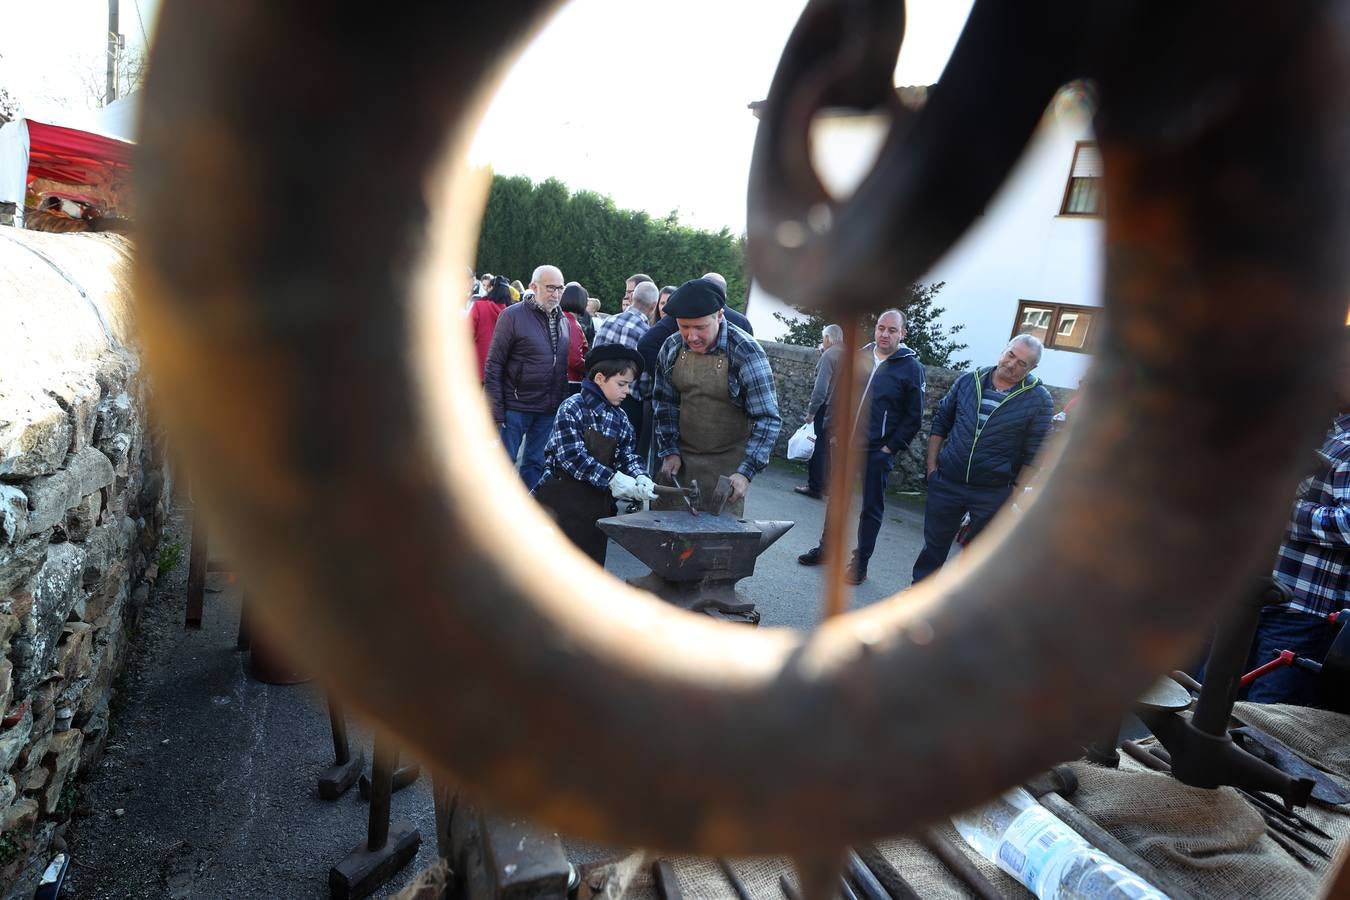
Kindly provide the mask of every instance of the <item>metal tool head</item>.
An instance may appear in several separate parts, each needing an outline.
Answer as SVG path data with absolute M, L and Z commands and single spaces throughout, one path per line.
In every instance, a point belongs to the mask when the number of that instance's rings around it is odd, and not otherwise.
M 1137 704 L 1162 710 L 1181 711 L 1186 709 L 1192 704 L 1192 697 L 1187 689 L 1169 677 L 1164 677 L 1159 679 L 1138 699 Z
M 700 494 L 697 481 L 694 481 L 684 495 L 683 499 L 690 513 L 695 516 L 699 516 L 698 509 L 698 498 Z M 678 488 L 685 490 L 679 481 L 678 476 L 671 472 L 670 478 L 673 484 Z
M 719 476 L 711 501 L 708 508 L 714 516 L 720 516 L 732 493 L 732 487 L 728 476 Z

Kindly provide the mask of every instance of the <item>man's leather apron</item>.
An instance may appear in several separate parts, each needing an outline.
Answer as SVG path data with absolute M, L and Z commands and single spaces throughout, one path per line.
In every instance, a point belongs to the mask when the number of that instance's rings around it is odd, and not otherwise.
M 608 536 L 596 526 L 596 520 L 614 515 L 617 508 L 609 490 L 581 481 L 562 471 L 551 472 L 549 479 L 538 486 L 533 495 L 537 501 L 549 511 L 561 530 L 575 545 L 601 566 L 605 564 Z M 589 454 L 602 463 L 614 468 L 618 439 L 606 436 L 593 428 L 588 428 L 584 437 L 584 443 Z
M 745 411 L 730 400 L 728 392 L 729 358 L 724 354 L 700 354 L 683 348 L 672 369 L 671 380 L 680 397 L 678 448 L 683 464 L 677 476 L 686 488 L 698 481 L 703 504 L 710 504 L 720 476 L 732 476 L 744 460 L 751 423 Z M 670 510 L 687 509 L 680 497 L 661 496 L 651 508 Z M 724 513 L 739 517 L 744 513 L 744 498 L 725 504 Z

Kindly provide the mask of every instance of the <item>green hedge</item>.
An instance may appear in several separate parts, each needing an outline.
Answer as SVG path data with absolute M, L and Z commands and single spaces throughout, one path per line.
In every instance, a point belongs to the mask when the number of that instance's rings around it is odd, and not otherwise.
M 743 240 L 725 228 L 715 233 L 680 225 L 674 212 L 662 219 L 652 219 L 647 213 L 617 208 L 611 198 L 587 190 L 572 194 L 561 181 L 551 178 L 537 185 L 525 176 L 494 176 L 478 245 L 476 271 L 503 274 L 527 284 L 535 267 L 544 263 L 558 265 L 567 281 L 577 281 L 603 300 L 604 312 L 618 312 L 626 277 L 644 271 L 661 286 L 680 283 L 713 270 L 727 277 L 729 303 L 743 311 L 748 290 Z

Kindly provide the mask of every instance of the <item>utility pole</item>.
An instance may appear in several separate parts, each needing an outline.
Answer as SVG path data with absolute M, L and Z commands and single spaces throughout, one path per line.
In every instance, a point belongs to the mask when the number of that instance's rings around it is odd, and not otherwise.
M 104 105 L 110 104 L 117 99 L 118 89 L 118 65 L 119 57 L 122 46 L 122 38 L 119 28 L 119 0 L 109 0 L 108 22 L 107 83 Z

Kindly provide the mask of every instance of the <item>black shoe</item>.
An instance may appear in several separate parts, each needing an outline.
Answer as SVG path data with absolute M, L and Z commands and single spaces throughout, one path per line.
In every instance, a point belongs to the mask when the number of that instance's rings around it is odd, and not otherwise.
M 813 489 L 806 485 L 799 486 L 796 486 L 792 489 L 798 494 L 815 499 L 822 499 L 823 496 L 821 492 Z
M 850 585 L 858 585 L 867 580 L 867 566 L 865 561 L 860 563 L 856 553 L 855 553 L 846 570 L 845 579 Z
M 806 553 L 802 554 L 797 557 L 799 564 L 806 566 L 817 566 L 823 564 L 823 553 L 820 547 L 818 546 L 813 548 Z

